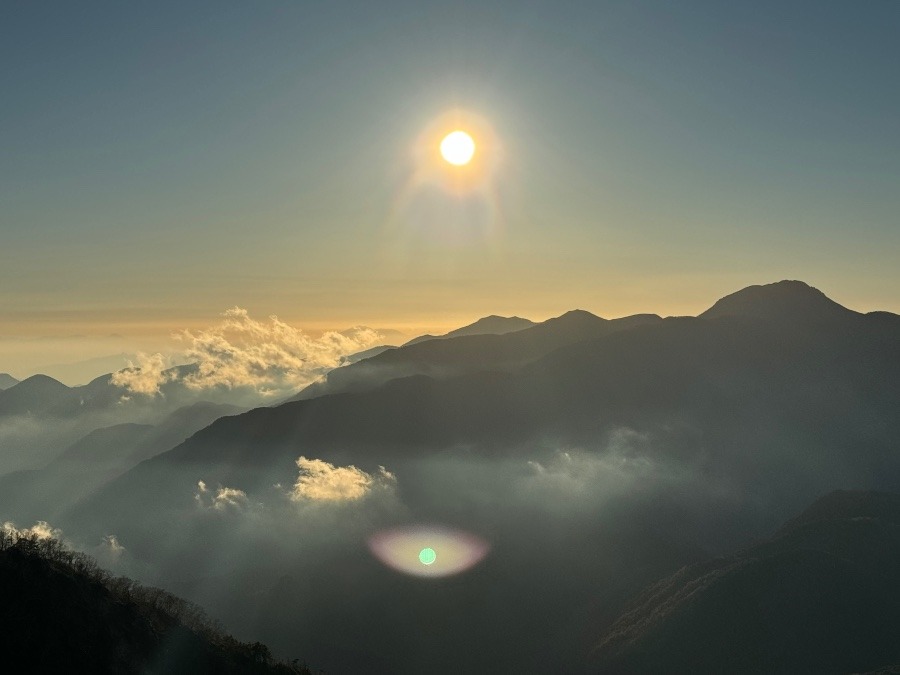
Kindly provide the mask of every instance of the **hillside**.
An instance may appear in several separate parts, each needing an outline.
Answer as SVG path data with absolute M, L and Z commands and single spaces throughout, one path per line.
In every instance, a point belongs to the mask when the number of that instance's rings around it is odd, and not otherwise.
M 9 661 L 14 655 L 29 672 L 44 672 L 198 674 L 207 673 L 258 673 L 309 674 L 308 668 L 275 662 L 265 645 L 241 643 L 223 632 L 200 608 L 159 589 L 141 586 L 128 579 L 110 577 L 85 555 L 66 550 L 58 541 L 3 529 L 0 533 L 0 637 Z
M 597 656 L 601 673 L 843 673 L 875 671 L 887 664 L 900 662 L 900 570 L 895 563 L 900 555 L 900 495 L 871 492 L 835 492 L 821 499 L 768 540 L 733 555 L 686 568 L 648 588 L 627 612 L 615 622 L 600 642 Z
M 222 404 L 200 402 L 176 410 L 155 425 L 126 423 L 95 429 L 66 447 L 45 465 L 39 468 L 14 471 L 0 475 L 0 514 L 17 521 L 53 520 L 56 515 L 107 482 L 115 478 L 142 461 L 168 450 L 220 417 L 243 412 L 243 408 Z
M 371 451 L 380 448 L 379 461 L 459 444 L 506 447 L 544 436 L 571 443 L 595 443 L 613 428 L 626 427 L 651 431 L 668 443 L 687 444 L 683 461 L 703 461 L 714 475 L 732 476 L 749 488 L 784 494 L 790 501 L 784 508 L 799 508 L 799 499 L 810 499 L 841 477 L 887 485 L 900 470 L 889 448 L 900 429 L 900 400 L 894 384 L 900 376 L 899 327 L 866 315 L 851 313 L 829 332 L 812 325 L 786 332 L 777 324 L 745 317 L 716 319 L 680 318 L 661 320 L 574 342 L 571 316 L 504 336 L 480 336 L 428 342 L 387 352 L 356 366 L 419 350 L 448 349 L 444 356 L 462 359 L 460 351 L 490 364 L 489 353 L 453 343 L 472 340 L 516 340 L 522 348 L 559 342 L 566 345 L 518 369 L 505 372 L 479 372 L 446 379 L 418 376 L 393 379 L 371 391 L 317 397 L 220 419 L 178 447 L 141 467 L 121 484 L 146 481 L 157 468 L 199 462 L 223 483 L 265 481 L 310 448 L 325 459 L 372 464 Z M 577 318 L 588 335 L 610 322 L 589 315 Z M 509 359 L 510 349 L 500 349 L 496 359 Z M 670 420 L 680 420 L 681 428 L 666 427 Z M 803 470 L 815 461 L 816 473 Z
M 290 400 L 305 400 L 327 394 L 368 391 L 395 379 L 421 375 L 443 380 L 457 376 L 485 371 L 511 371 L 546 355 L 558 348 L 640 326 L 654 324 L 662 321 L 657 315 L 638 315 L 611 320 L 604 319 L 582 310 L 573 310 L 560 316 L 529 327 L 502 334 L 465 334 L 457 336 L 413 342 L 396 349 L 387 350 L 372 357 L 329 372 L 323 380 L 310 385 Z
M 425 368 L 443 358 L 470 370 L 456 376 L 416 375 L 372 383 L 371 389 L 320 396 L 220 419 L 176 447 L 138 465 L 59 516 L 58 525 L 88 540 L 114 531 L 138 558 L 152 561 L 177 581 L 186 569 L 204 570 L 183 589 L 232 621 L 244 621 L 281 651 L 293 644 L 317 662 L 345 671 L 377 657 L 393 657 L 369 672 L 416 672 L 418 656 L 398 637 L 414 631 L 426 607 L 435 607 L 430 651 L 448 657 L 468 648 L 468 666 L 547 668 L 576 673 L 600 634 L 638 590 L 688 564 L 726 553 L 768 534 L 819 495 L 841 487 L 900 491 L 900 460 L 896 453 L 900 404 L 900 324 L 889 315 L 846 312 L 834 320 L 825 312 L 797 313 L 803 319 L 786 323 L 756 314 L 652 319 L 611 331 L 607 320 L 579 311 L 506 336 L 471 336 L 425 342 L 389 351 L 368 361 L 426 352 Z M 454 592 L 408 588 L 389 577 L 366 554 L 354 522 L 369 532 L 394 526 L 396 519 L 448 523 L 491 540 L 495 553 L 470 574 L 453 581 Z M 300 456 L 323 462 L 322 482 L 353 474 L 372 487 L 370 496 L 356 501 L 314 505 L 296 494 Z M 211 548 L 183 553 L 174 542 L 197 536 L 228 551 L 237 525 L 253 531 L 273 554 L 262 559 L 240 550 L 220 561 Z M 267 588 L 269 595 L 246 594 L 226 605 L 221 599 L 224 588 Z M 328 539 L 319 556 L 310 558 L 306 527 Z M 786 290 L 777 284 L 764 288 L 776 308 Z M 374 620 L 386 605 L 394 608 L 389 627 Z M 469 348 L 483 340 L 500 341 L 496 351 Z M 468 608 L 464 626 L 452 608 Z M 819 294 L 807 287 L 806 296 L 814 307 Z M 502 637 L 491 630 L 499 624 L 509 628 Z M 336 630 L 345 637 L 341 645 L 331 642 Z M 394 663 L 402 652 L 406 671 Z M 303 615 L 305 624 L 284 622 Z

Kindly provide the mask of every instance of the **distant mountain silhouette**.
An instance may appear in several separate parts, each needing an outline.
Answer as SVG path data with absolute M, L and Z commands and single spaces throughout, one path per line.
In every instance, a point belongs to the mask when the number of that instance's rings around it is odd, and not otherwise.
M 51 465 L 62 464 L 101 473 L 121 464 L 128 449 L 145 437 L 155 427 L 145 424 L 126 423 L 94 430 L 66 449 Z
M 447 648 L 450 632 L 472 645 L 474 636 L 504 624 L 515 638 L 498 640 L 490 650 L 498 673 L 504 663 L 566 662 L 555 672 L 572 672 L 633 594 L 650 582 L 713 553 L 723 554 L 767 534 L 818 496 L 839 486 L 900 491 L 900 457 L 895 450 L 900 431 L 900 317 L 886 313 L 834 312 L 834 319 L 795 306 L 786 320 L 757 303 L 747 314 L 662 319 L 648 316 L 609 321 L 580 310 L 507 335 L 464 336 L 404 346 L 331 372 L 318 396 L 220 419 L 174 448 L 141 463 L 98 489 L 52 522 L 86 540 L 115 531 L 137 556 L 156 557 L 161 543 L 193 535 L 178 528 L 198 514 L 197 482 L 246 491 L 248 498 L 278 505 L 296 476 L 299 455 L 375 473 L 383 466 L 396 475 L 396 496 L 415 518 L 441 519 L 475 530 L 484 522 L 495 551 L 479 569 L 442 587 L 459 607 L 479 607 L 478 622 L 468 634 L 452 612 L 436 623 L 434 648 Z M 270 596 L 281 612 L 266 628 L 288 645 L 300 635 L 282 626 L 313 597 L 338 598 L 374 614 L 386 603 L 395 610 L 394 620 L 420 618 L 437 586 L 411 591 L 408 606 L 367 590 L 381 587 L 377 577 L 361 576 L 366 560 L 352 554 L 316 569 L 322 578 L 357 579 L 359 592 L 334 597 L 324 584 L 298 577 Z M 311 654 L 327 654 L 332 635 L 347 625 L 339 607 L 309 645 Z M 595 505 L 593 490 L 605 493 L 622 478 L 624 490 L 608 507 Z M 560 515 L 584 498 L 586 511 L 570 518 Z M 223 519 L 214 537 L 230 538 L 232 527 Z M 870 670 L 899 661 L 888 657 L 859 667 Z M 561 489 L 545 493 L 537 489 L 546 480 Z M 357 636 L 372 628 L 363 617 Z M 382 653 L 374 640 L 365 655 Z M 521 499 L 522 511 L 504 503 Z M 817 579 L 815 561 L 806 575 Z M 540 646 L 531 651 L 516 640 Z
M 69 386 L 77 386 L 89 382 L 103 374 L 120 370 L 126 366 L 129 362 L 137 359 L 136 355 L 124 352 L 75 362 L 46 364 L 34 367 L 32 371 L 47 375 L 59 380 Z
M 220 405 L 241 405 L 244 398 L 259 402 L 259 394 L 221 387 L 198 390 L 185 386 L 184 379 L 198 371 L 197 364 L 186 364 L 167 369 L 157 395 L 134 394 L 124 387 L 112 383 L 112 372 L 95 378 L 85 385 L 70 387 L 44 374 L 34 375 L 0 392 L 0 417 L 19 415 L 65 419 L 84 417 L 104 412 L 110 412 L 120 419 L 132 417 L 133 421 L 141 421 L 166 415 L 179 408 L 203 401 Z
M 900 495 L 871 492 L 837 492 L 827 495 L 777 532 L 772 539 L 727 557 L 685 568 L 648 588 L 627 612 L 608 630 L 599 647 L 600 673 L 845 673 L 880 670 L 887 664 L 900 662 L 900 550 Z
M 7 389 L 17 384 L 18 384 L 19 380 L 18 380 L 7 373 L 0 373 L 0 391 Z
M 406 346 L 429 340 L 451 338 L 464 336 L 490 334 L 499 335 L 517 331 L 537 325 L 530 320 L 518 317 L 504 317 L 496 315 L 492 315 L 482 318 L 473 323 L 439 336 L 425 335 L 414 338 L 402 346 Z
M 39 374 L 30 377 L 0 392 L 0 416 L 4 415 L 25 414 L 68 415 L 77 410 L 80 404 L 80 398 L 77 393 L 62 383 L 48 376 Z
M 135 673 L 159 674 L 254 673 L 309 674 L 308 668 L 275 662 L 265 645 L 241 643 L 225 633 L 200 608 L 159 589 L 143 587 L 128 579 L 109 577 L 86 555 L 65 550 L 58 542 L 29 536 L 21 538 L 0 530 L 0 594 L 4 598 L 0 612 L 0 644 L 5 645 L 3 660 L 18 672 Z
M 781 281 L 772 284 L 751 286 L 720 299 L 712 307 L 701 314 L 701 318 L 709 319 L 727 317 L 738 317 L 786 322 L 818 323 L 844 319 L 858 313 L 848 309 L 828 298 L 824 293 L 800 281 Z
M 778 322 L 746 316 L 729 319 L 634 317 L 610 321 L 576 310 L 525 330 L 498 336 L 482 335 L 430 341 L 400 348 L 331 372 L 326 383 L 304 394 L 311 397 L 218 420 L 174 449 L 136 467 L 78 506 L 78 521 L 87 524 L 99 514 L 131 513 L 147 500 L 170 494 L 173 503 L 190 498 L 198 472 L 227 485 L 251 489 L 284 479 L 299 454 L 312 453 L 323 459 L 378 468 L 393 456 L 407 457 L 460 445 L 487 449 L 525 447 L 536 442 L 595 447 L 616 428 L 638 429 L 659 438 L 666 452 L 742 490 L 758 492 L 778 507 L 772 515 L 779 517 L 837 482 L 900 490 L 900 459 L 892 449 L 900 432 L 900 349 L 900 323 L 847 311 L 836 326 L 824 331 L 815 319 L 786 328 Z M 192 471 L 181 476 L 179 467 L 191 465 Z
M 115 478 L 142 461 L 168 450 L 220 417 L 243 412 L 247 409 L 235 406 L 200 402 L 174 411 L 157 425 L 125 423 L 93 430 L 64 449 L 43 468 L 14 471 L 0 476 L 0 512 L 4 517 L 23 522 L 52 519 L 61 511 L 110 480 Z
M 312 384 L 290 400 L 303 400 L 332 393 L 368 391 L 391 380 L 416 375 L 425 375 L 440 379 L 487 370 L 509 371 L 541 357 L 560 347 L 642 325 L 662 321 L 657 315 L 639 315 L 611 320 L 604 319 L 582 310 L 575 310 L 531 327 L 499 334 L 464 335 L 423 341 L 386 351 L 354 364 L 330 371 L 322 381 Z

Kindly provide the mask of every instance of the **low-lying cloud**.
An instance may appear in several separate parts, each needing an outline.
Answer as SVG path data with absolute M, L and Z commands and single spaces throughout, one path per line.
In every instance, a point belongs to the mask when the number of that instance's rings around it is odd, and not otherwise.
M 183 376 L 181 382 L 190 390 L 251 388 L 261 396 L 270 398 L 291 393 L 311 383 L 328 371 L 342 364 L 342 357 L 374 346 L 383 342 L 383 336 L 370 328 L 358 327 L 343 332 L 329 331 L 316 339 L 272 315 L 265 322 L 251 318 L 246 308 L 234 307 L 224 312 L 222 322 L 206 329 L 197 331 L 183 330 L 173 336 L 184 343 L 183 362 L 196 363 L 196 370 Z M 171 363 L 161 354 L 141 354 L 130 368 L 113 375 L 112 383 L 137 394 L 158 395 L 161 386 L 179 377 L 178 372 L 170 369 Z
M 159 394 L 161 385 L 174 380 L 177 376 L 176 371 L 172 370 L 170 361 L 160 353 L 150 354 L 139 352 L 134 360 L 129 360 L 129 367 L 113 374 L 110 381 L 113 385 L 121 387 L 132 393 L 151 396 Z
M 248 505 L 249 501 L 246 493 L 239 489 L 228 487 L 219 487 L 214 493 L 209 489 L 204 481 L 200 480 L 197 485 L 197 491 L 195 494 L 195 499 L 199 505 L 205 508 L 223 512 L 231 510 L 242 510 Z
M 319 459 L 309 459 L 302 456 L 295 460 L 300 472 L 290 496 L 293 501 L 355 501 L 364 497 L 374 489 L 391 488 L 396 482 L 395 476 L 381 466 L 377 474 L 369 474 L 354 466 L 338 467 Z

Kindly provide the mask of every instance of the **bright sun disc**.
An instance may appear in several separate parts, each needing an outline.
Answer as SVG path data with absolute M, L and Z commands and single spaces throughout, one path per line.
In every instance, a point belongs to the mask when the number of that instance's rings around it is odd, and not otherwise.
M 457 130 L 447 135 L 442 141 L 440 145 L 440 150 L 441 154 L 446 161 L 459 167 L 470 162 L 475 152 L 475 145 L 474 141 L 470 135 L 463 131 Z

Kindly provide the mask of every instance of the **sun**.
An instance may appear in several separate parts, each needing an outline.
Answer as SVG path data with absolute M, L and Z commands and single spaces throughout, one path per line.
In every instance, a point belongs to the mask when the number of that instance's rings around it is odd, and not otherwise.
M 444 137 L 440 144 L 440 150 L 441 154 L 446 161 L 456 166 L 462 166 L 467 164 L 471 161 L 476 149 L 475 142 L 469 134 L 461 130 L 456 130 Z

